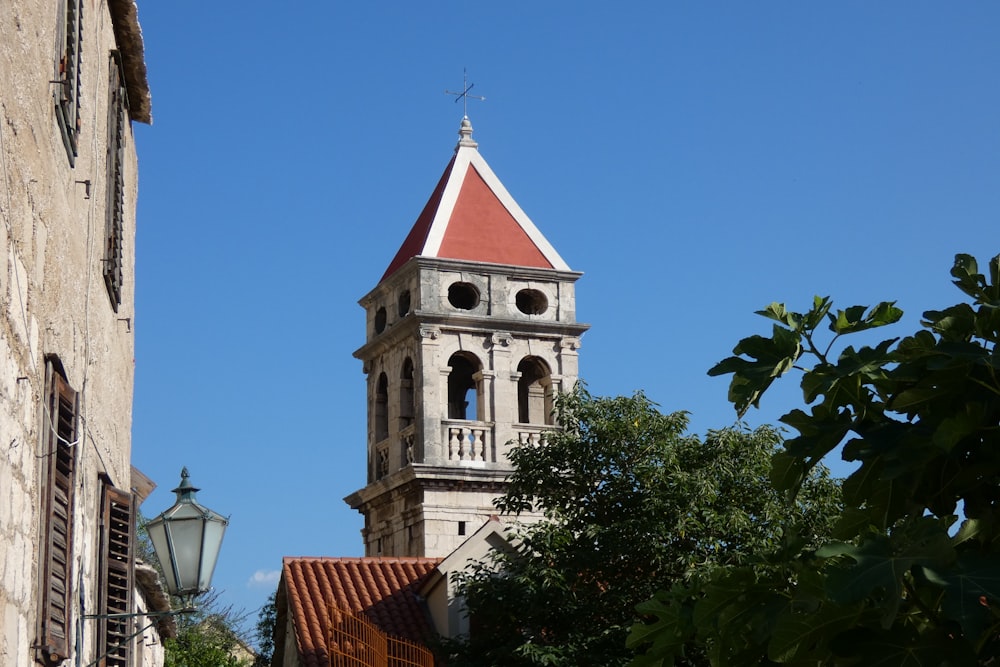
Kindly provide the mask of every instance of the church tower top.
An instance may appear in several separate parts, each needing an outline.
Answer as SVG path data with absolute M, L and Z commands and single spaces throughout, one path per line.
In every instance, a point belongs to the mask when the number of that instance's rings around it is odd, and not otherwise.
M 569 267 L 513 198 L 478 151 L 478 144 L 472 137 L 473 129 L 468 117 L 463 117 L 459 131 L 460 138 L 452 158 L 425 206 L 383 276 L 384 281 L 412 258 L 419 256 L 568 271 Z

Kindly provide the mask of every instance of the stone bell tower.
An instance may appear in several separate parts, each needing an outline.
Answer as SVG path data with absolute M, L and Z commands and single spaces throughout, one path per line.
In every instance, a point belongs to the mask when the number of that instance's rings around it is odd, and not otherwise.
M 367 556 L 446 556 L 493 514 L 492 500 L 501 494 L 511 469 L 507 456 L 510 442 L 535 442 L 552 419 L 553 396 L 571 389 L 577 380 L 580 337 L 589 326 L 576 322 L 574 284 L 578 278 L 520 208 L 478 152 L 470 121 L 464 118 L 456 151 L 430 198 L 377 286 L 360 301 L 366 312 L 366 343 L 353 354 L 363 361 L 368 393 L 368 484 L 344 499 L 365 516 L 363 535 Z

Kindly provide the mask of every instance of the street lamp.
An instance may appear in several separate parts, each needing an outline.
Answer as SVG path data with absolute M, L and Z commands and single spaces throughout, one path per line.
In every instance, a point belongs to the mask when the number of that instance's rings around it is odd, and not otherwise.
M 146 529 L 163 570 L 169 594 L 183 598 L 190 598 L 208 591 L 221 546 L 228 519 L 197 503 L 195 493 L 200 490 L 190 483 L 187 467 L 182 470 L 180 485 L 173 490 L 177 495 L 175 504 L 147 523 Z
M 126 622 L 141 615 L 148 619 L 196 612 L 191 603 L 192 598 L 208 591 L 221 546 L 228 519 L 196 502 L 195 493 L 199 490 L 191 485 L 186 467 L 181 471 L 181 484 L 173 490 L 178 495 L 175 504 L 147 523 L 146 529 L 163 572 L 169 593 L 184 600 L 182 609 L 157 612 L 144 612 L 82 615 L 78 617 L 77 637 L 82 637 L 84 620 L 101 619 L 111 622 Z M 155 621 L 134 632 L 86 667 L 94 667 L 103 661 L 113 649 L 120 648 L 153 625 Z M 78 667 L 82 664 L 82 652 L 78 643 L 75 661 Z

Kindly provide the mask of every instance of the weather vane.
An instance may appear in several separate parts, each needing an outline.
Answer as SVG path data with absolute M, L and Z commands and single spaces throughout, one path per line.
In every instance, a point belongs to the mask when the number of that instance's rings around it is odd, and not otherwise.
M 463 68 L 463 89 L 461 92 L 457 92 L 448 90 L 444 91 L 447 94 L 456 96 L 455 100 L 456 104 L 459 100 L 463 100 L 463 113 L 464 117 L 468 117 L 467 108 L 467 103 L 469 98 L 484 101 L 487 99 L 483 96 L 474 96 L 469 94 L 469 91 L 473 88 L 474 84 L 468 83 L 467 76 L 467 72 L 465 68 Z

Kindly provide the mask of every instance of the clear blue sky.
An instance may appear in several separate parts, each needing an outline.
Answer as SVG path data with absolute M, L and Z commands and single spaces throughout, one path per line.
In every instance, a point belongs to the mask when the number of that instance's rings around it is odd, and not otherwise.
M 993 2 L 508 2 L 140 2 L 155 125 L 135 127 L 140 166 L 133 461 L 160 486 L 142 509 L 150 516 L 169 506 L 181 466 L 189 466 L 202 503 L 233 517 L 214 582 L 226 601 L 254 611 L 274 587 L 283 555 L 361 555 L 361 519 L 341 499 L 365 484 L 365 387 L 361 364 L 351 355 L 364 341 L 364 313 L 356 301 L 375 285 L 426 201 L 453 151 L 463 110 L 442 92 L 461 88 L 463 66 L 485 102 L 469 103 L 480 151 L 517 201 L 582 279 L 577 284 L 578 318 L 592 325 L 580 349 L 581 375 L 597 395 L 645 391 L 666 410 L 689 410 L 695 433 L 733 423 L 724 380 L 705 374 L 741 337 L 769 329 L 753 312 L 774 300 L 804 308 L 814 294 L 831 295 L 842 306 L 895 298 L 913 327 L 921 311 L 959 300 L 947 274 L 956 251 L 987 258 L 997 253 L 1000 204 L 1000 4 Z M 791 379 L 749 421 L 775 421 L 798 397 Z

